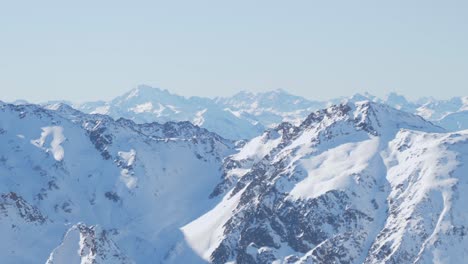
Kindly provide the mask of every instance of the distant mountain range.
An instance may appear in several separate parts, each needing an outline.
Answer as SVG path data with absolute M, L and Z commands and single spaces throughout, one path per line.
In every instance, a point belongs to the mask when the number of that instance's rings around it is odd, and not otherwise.
M 342 97 L 326 101 L 312 101 L 302 97 L 291 94 L 282 89 L 266 92 L 253 93 L 242 91 L 230 97 L 205 98 L 199 97 L 185 97 L 173 94 L 168 91 L 142 85 L 108 102 L 101 101 L 78 104 L 64 102 L 83 112 L 88 113 L 106 114 L 114 118 L 126 118 L 138 123 L 177 121 L 189 121 L 229 139 L 249 139 L 262 133 L 265 129 L 274 127 L 282 122 L 290 122 L 297 125 L 311 112 L 335 104 L 343 102 L 355 102 L 367 100 L 388 105 L 407 112 L 417 114 L 434 123 L 453 131 L 468 128 L 468 97 L 455 97 L 449 100 L 437 100 L 433 98 L 422 98 L 413 102 L 408 100 L 403 96 L 393 93 L 382 99 L 369 94 L 359 94 L 349 97 Z M 45 104 L 51 105 L 57 102 L 49 102 Z

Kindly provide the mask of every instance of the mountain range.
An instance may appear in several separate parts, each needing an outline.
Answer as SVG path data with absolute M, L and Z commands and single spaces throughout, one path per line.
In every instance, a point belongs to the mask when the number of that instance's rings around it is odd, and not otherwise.
M 36 105 L 24 102 L 0 103 L 0 226 L 3 238 L 0 248 L 1 263 L 97 263 L 431 263 L 463 263 L 468 256 L 468 214 L 464 207 L 468 190 L 468 130 L 461 130 L 466 127 L 467 96 L 444 101 L 427 98 L 411 102 L 395 93 L 381 99 L 368 94 L 336 99 L 324 102 L 313 101 L 278 90 L 262 93 L 241 92 L 228 98 L 181 97 L 163 90 L 142 86 L 108 102 L 73 103 L 53 102 Z
M 468 96 L 462 97 L 455 97 L 449 100 L 439 100 L 427 97 L 412 101 L 407 100 L 404 96 L 395 93 L 391 93 L 382 99 L 367 93 L 321 101 L 313 101 L 297 95 L 293 95 L 282 89 L 255 93 L 242 91 L 230 97 L 203 98 L 199 97 L 186 97 L 170 93 L 169 91 L 144 85 L 140 85 L 128 92 L 109 101 L 86 102 L 79 104 L 71 102 L 48 102 L 41 104 L 46 106 L 58 103 L 66 103 L 85 113 L 108 115 L 116 119 L 121 118 L 126 118 L 138 123 L 177 121 L 189 121 L 229 139 L 250 139 L 261 134 L 265 129 L 272 128 L 283 122 L 289 122 L 297 125 L 313 111 L 344 102 L 357 102 L 366 100 L 389 105 L 400 110 L 419 115 L 432 122 L 452 131 L 468 129 Z M 19 101 L 15 103 L 25 103 L 25 101 Z
M 86 115 L 65 105 L 49 110 L 33 105 L 16 105 L 2 104 L 0 108 L 0 171 L 1 179 L 0 226 L 4 239 L 0 246 L 0 255 L 3 263 L 51 263 L 147 263 L 152 259 L 163 259 L 172 242 L 183 236 L 178 227 L 207 210 L 215 202 L 207 196 L 219 181 L 218 174 L 224 157 L 234 151 L 234 144 L 213 133 L 186 122 L 159 124 L 155 123 L 139 125 L 130 120 L 120 119 L 116 121 L 104 115 Z

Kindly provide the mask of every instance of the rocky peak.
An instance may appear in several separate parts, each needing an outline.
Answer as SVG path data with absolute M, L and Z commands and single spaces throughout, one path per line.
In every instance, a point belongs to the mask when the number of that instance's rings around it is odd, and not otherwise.
M 419 116 L 401 111 L 384 104 L 368 101 L 362 101 L 358 102 L 349 102 L 333 105 L 328 108 L 311 113 L 300 126 L 302 129 L 322 127 L 330 127 L 335 125 L 340 122 L 345 122 L 357 129 L 365 131 L 373 135 L 379 135 L 391 133 L 395 133 L 402 128 L 423 130 L 426 131 L 441 132 L 445 130 L 425 120 Z

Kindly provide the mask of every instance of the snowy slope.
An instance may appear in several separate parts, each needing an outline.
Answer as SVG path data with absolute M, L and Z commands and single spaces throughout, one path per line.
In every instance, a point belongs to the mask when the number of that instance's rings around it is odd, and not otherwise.
M 455 131 L 464 130 L 468 129 L 468 110 L 465 110 L 457 112 L 451 113 L 434 122 L 441 126 L 451 131 Z
M 463 207 L 466 200 L 465 195 L 468 187 L 466 175 L 468 156 L 468 131 L 448 134 L 436 134 L 411 131 L 402 131 L 397 134 L 396 138 L 389 143 L 388 147 L 382 155 L 387 169 L 387 179 L 390 185 L 390 191 L 388 195 L 388 213 L 385 223 L 373 243 L 368 254 L 366 262 L 373 263 L 380 263 L 384 261 L 392 263 L 412 262 L 419 263 L 464 263 L 468 255 L 466 229 L 468 222 L 468 215 Z
M 444 263 L 458 263 L 468 256 L 466 230 L 468 216 L 461 206 L 467 186 L 466 169 L 468 154 L 468 132 L 449 133 L 417 116 L 402 112 L 382 104 L 366 102 L 340 104 L 313 113 L 298 127 L 285 124 L 247 143 L 240 152 L 229 157 L 224 164 L 224 180 L 211 195 L 223 197 L 221 202 L 209 212 L 182 228 L 189 245 L 201 258 L 214 263 L 236 262 L 241 263 L 271 263 L 276 261 L 290 263 L 431 263 L 434 259 Z
M 0 255 L 3 263 L 64 263 L 61 259 L 72 259 L 78 263 L 147 263 L 166 258 L 173 246 L 182 236 L 179 228 L 209 209 L 215 201 L 207 198 L 209 194 L 219 181 L 222 158 L 233 151 L 231 142 L 188 122 L 160 124 L 155 123 L 139 125 L 131 121 L 122 119 L 115 121 L 107 116 L 83 114 L 65 105 L 56 105 L 53 111 L 33 105 L 12 105 L 1 103 L 0 108 L 0 209 L 0 227 L 3 239 L 0 245 Z

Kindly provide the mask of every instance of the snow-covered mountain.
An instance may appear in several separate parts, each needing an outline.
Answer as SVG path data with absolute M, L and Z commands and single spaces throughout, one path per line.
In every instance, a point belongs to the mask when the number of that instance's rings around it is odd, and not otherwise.
M 179 228 L 208 210 L 216 201 L 207 197 L 219 181 L 223 157 L 233 152 L 233 143 L 213 133 L 187 122 L 159 124 L 155 123 L 139 124 L 123 119 L 115 121 L 108 116 L 84 114 L 65 105 L 55 105 L 54 110 L 46 109 L 33 105 L 15 105 L 0 103 L 0 227 L 2 238 L 0 245 L 0 258 L 2 263 L 74 263 L 150 263 L 162 261 L 176 251 L 172 246 L 183 237 Z M 193 261 L 199 258 L 193 253 Z
M 395 93 L 391 93 L 382 99 L 367 93 L 363 94 L 356 94 L 350 97 L 342 97 L 324 101 L 312 101 L 302 97 L 294 95 L 280 89 L 272 91 L 255 93 L 243 91 L 229 97 L 218 97 L 213 99 L 197 97 L 188 98 L 170 93 L 165 90 L 142 85 L 108 102 L 100 101 L 72 105 L 85 113 L 107 114 L 117 119 L 123 117 L 139 123 L 177 121 L 188 121 L 214 132 L 226 138 L 235 140 L 242 139 L 250 139 L 259 135 L 267 128 L 272 128 L 283 122 L 287 122 L 298 125 L 313 111 L 344 102 L 356 102 L 367 100 L 388 105 L 400 110 L 419 115 L 453 131 L 464 129 L 468 129 L 468 97 L 455 97 L 449 100 L 437 100 L 433 98 L 422 98 L 413 102 L 408 100 L 403 96 Z M 452 121 L 451 114 L 457 114 L 457 121 Z M 57 102 L 50 102 L 47 104 L 54 104 Z
M 229 139 L 249 139 L 259 135 L 268 127 L 272 127 L 284 121 L 299 123 L 312 111 L 324 107 L 324 103 L 310 101 L 302 97 L 289 94 L 283 90 L 277 90 L 269 92 L 257 93 L 241 92 L 231 97 L 225 98 L 219 98 L 185 97 L 173 94 L 167 91 L 142 85 L 108 102 L 103 101 L 91 102 L 80 104 L 71 104 L 80 111 L 93 114 L 105 114 L 117 118 L 124 118 L 132 120 L 138 123 L 177 121 L 189 121 Z M 53 105 L 58 102 L 49 102 L 45 105 Z
M 356 102 L 366 100 L 386 104 L 400 110 L 419 115 L 426 119 L 443 127 L 450 131 L 456 131 L 468 129 L 468 97 L 454 97 L 448 100 L 439 100 L 432 98 L 421 98 L 413 102 L 408 100 L 403 96 L 392 92 L 382 99 L 369 94 L 357 94 L 349 98 L 340 99 L 344 101 Z M 336 103 L 340 100 L 331 100 Z
M 243 118 L 253 120 L 260 123 L 266 127 L 273 127 L 282 122 L 289 122 L 298 124 L 312 111 L 325 107 L 327 103 L 316 101 L 311 101 L 299 96 L 293 95 L 281 89 L 271 91 L 255 93 L 242 91 L 230 97 L 219 97 L 214 99 L 217 104 Z
M 226 159 L 223 180 L 210 196 L 223 199 L 212 210 L 182 228 L 189 246 L 207 261 L 217 263 L 463 263 L 468 256 L 468 214 L 464 208 L 468 186 L 467 172 L 468 168 L 468 131 L 449 133 L 417 116 L 377 103 L 360 102 L 342 104 L 312 113 L 298 126 L 284 123 L 247 143 L 239 152 Z
M 416 115 L 376 102 L 358 100 L 369 96 L 355 96 L 342 103 L 309 113 L 299 124 L 283 122 L 246 142 L 234 142 L 189 122 L 139 123 L 123 118 L 115 119 L 103 114 L 86 114 L 61 103 L 49 104 L 45 107 L 26 104 L 17 105 L 0 103 L 0 228 L 4 239 L 0 246 L 1 260 L 6 263 L 307 263 L 461 263 L 468 257 L 468 214 L 464 207 L 468 190 L 468 130 L 451 132 Z M 248 112 L 248 105 L 258 101 L 256 109 L 279 109 L 289 107 L 290 113 L 296 111 L 294 106 L 269 105 L 259 99 L 219 102 L 213 104 L 231 104 L 229 111 L 255 116 L 256 111 Z M 120 104 L 129 103 L 127 94 Z M 296 97 L 297 105 L 307 104 Z M 273 91 L 281 98 L 282 91 Z
M 192 97 L 188 98 L 170 93 L 168 91 L 142 85 L 108 102 L 101 101 L 85 103 L 74 107 L 86 113 L 97 114 L 105 114 L 115 118 L 124 118 L 132 120 L 138 123 L 148 123 L 155 122 L 164 123 L 170 121 L 189 121 L 196 125 L 200 126 L 218 134 L 226 138 L 237 139 L 251 138 L 261 133 L 264 129 L 263 125 L 254 120 L 248 120 L 240 117 L 214 103 L 212 99 L 197 97 Z

